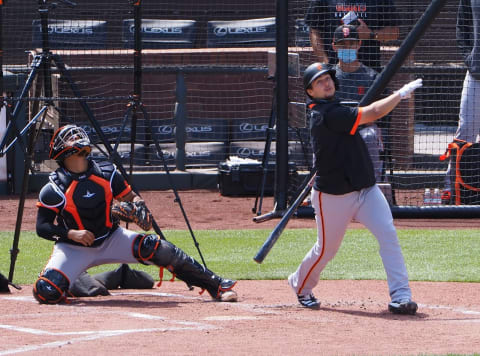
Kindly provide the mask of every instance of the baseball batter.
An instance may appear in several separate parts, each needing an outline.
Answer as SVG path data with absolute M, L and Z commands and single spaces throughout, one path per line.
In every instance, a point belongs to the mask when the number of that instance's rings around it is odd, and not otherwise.
M 205 290 L 217 301 L 237 301 L 237 294 L 232 290 L 237 281 L 222 278 L 204 267 L 173 244 L 153 234 L 139 233 L 122 228 L 112 216 L 112 200 L 135 202 L 131 211 L 138 210 L 136 214 L 147 223 L 138 221 L 139 225 L 148 229 L 148 214 L 141 198 L 135 194 L 122 176 L 110 162 L 96 162 L 88 157 L 91 151 L 89 138 L 83 129 L 74 125 L 68 125 L 57 129 L 50 144 L 49 158 L 57 160 L 59 168 L 49 176 L 49 181 L 42 189 L 39 195 L 36 229 L 39 236 L 56 242 L 50 259 L 33 287 L 33 294 L 40 303 L 58 303 L 64 301 L 71 282 L 75 281 L 82 272 L 93 266 L 112 263 L 133 263 L 152 264 L 166 268 L 179 279 L 192 286 L 197 286 Z
M 417 304 L 413 301 L 406 268 L 388 203 L 375 182 L 373 167 L 367 148 L 357 129 L 359 125 L 372 122 L 386 115 L 394 109 L 402 99 L 407 99 L 414 90 L 422 86 L 422 80 L 418 79 L 405 85 L 401 89 L 389 96 L 364 107 L 349 107 L 341 105 L 335 98 L 335 93 L 338 86 L 334 71 L 328 64 L 314 63 L 304 71 L 304 88 L 309 98 L 308 107 L 316 176 L 312 190 L 311 199 L 315 212 L 318 231 L 317 240 L 296 271 L 288 277 L 288 282 L 297 295 L 300 305 L 309 308 L 319 308 L 320 304 L 312 291 L 319 281 L 320 274 L 327 264 L 336 254 L 340 246 L 349 222 L 354 219 L 364 224 L 375 236 L 379 244 L 381 256 L 386 273 L 391 300 L 387 308 L 393 313 L 416 314 Z

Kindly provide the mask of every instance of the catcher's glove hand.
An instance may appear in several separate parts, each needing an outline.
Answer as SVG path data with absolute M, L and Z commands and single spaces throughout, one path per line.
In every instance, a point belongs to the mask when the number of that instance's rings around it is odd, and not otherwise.
M 152 226 L 152 221 L 153 219 L 151 214 L 148 210 L 143 201 L 139 201 L 135 202 L 124 201 L 117 204 L 112 207 L 112 216 L 118 218 L 123 221 L 136 223 L 135 224 L 145 231 L 151 230 Z

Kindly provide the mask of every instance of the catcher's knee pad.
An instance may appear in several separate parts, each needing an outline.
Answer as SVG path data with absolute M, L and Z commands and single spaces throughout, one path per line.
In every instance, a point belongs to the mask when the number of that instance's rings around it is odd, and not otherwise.
M 33 288 L 33 294 L 36 300 L 41 303 L 48 304 L 55 304 L 60 302 L 65 299 L 65 294 L 69 287 L 69 281 L 67 277 L 61 272 L 57 270 L 53 269 L 47 269 L 38 279 L 35 284 Z
M 154 264 L 158 266 L 163 266 L 163 267 L 176 265 L 176 261 L 184 254 L 180 250 L 170 243 L 168 241 L 162 240 L 157 235 L 153 234 L 146 235 L 144 234 L 138 234 L 133 243 L 133 255 L 141 264 Z

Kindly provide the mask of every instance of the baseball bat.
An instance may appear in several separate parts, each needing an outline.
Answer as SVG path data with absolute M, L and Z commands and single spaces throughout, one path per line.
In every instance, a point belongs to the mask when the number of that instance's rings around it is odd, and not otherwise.
M 285 213 L 280 221 L 273 230 L 268 237 L 253 259 L 258 263 L 262 263 L 268 253 L 276 242 L 287 225 L 290 219 L 298 207 L 304 200 L 307 196 L 311 190 L 314 182 L 315 174 L 312 173 L 311 177 L 307 181 L 305 186 L 299 195 L 296 199 L 291 205 Z

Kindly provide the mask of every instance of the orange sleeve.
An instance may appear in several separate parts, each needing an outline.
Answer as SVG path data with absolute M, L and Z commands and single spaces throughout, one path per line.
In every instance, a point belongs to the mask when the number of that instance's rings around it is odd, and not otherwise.
M 355 134 L 360 122 L 362 115 L 363 109 L 364 108 L 360 107 L 358 108 L 358 112 L 356 120 L 350 132 L 350 135 L 354 135 Z

